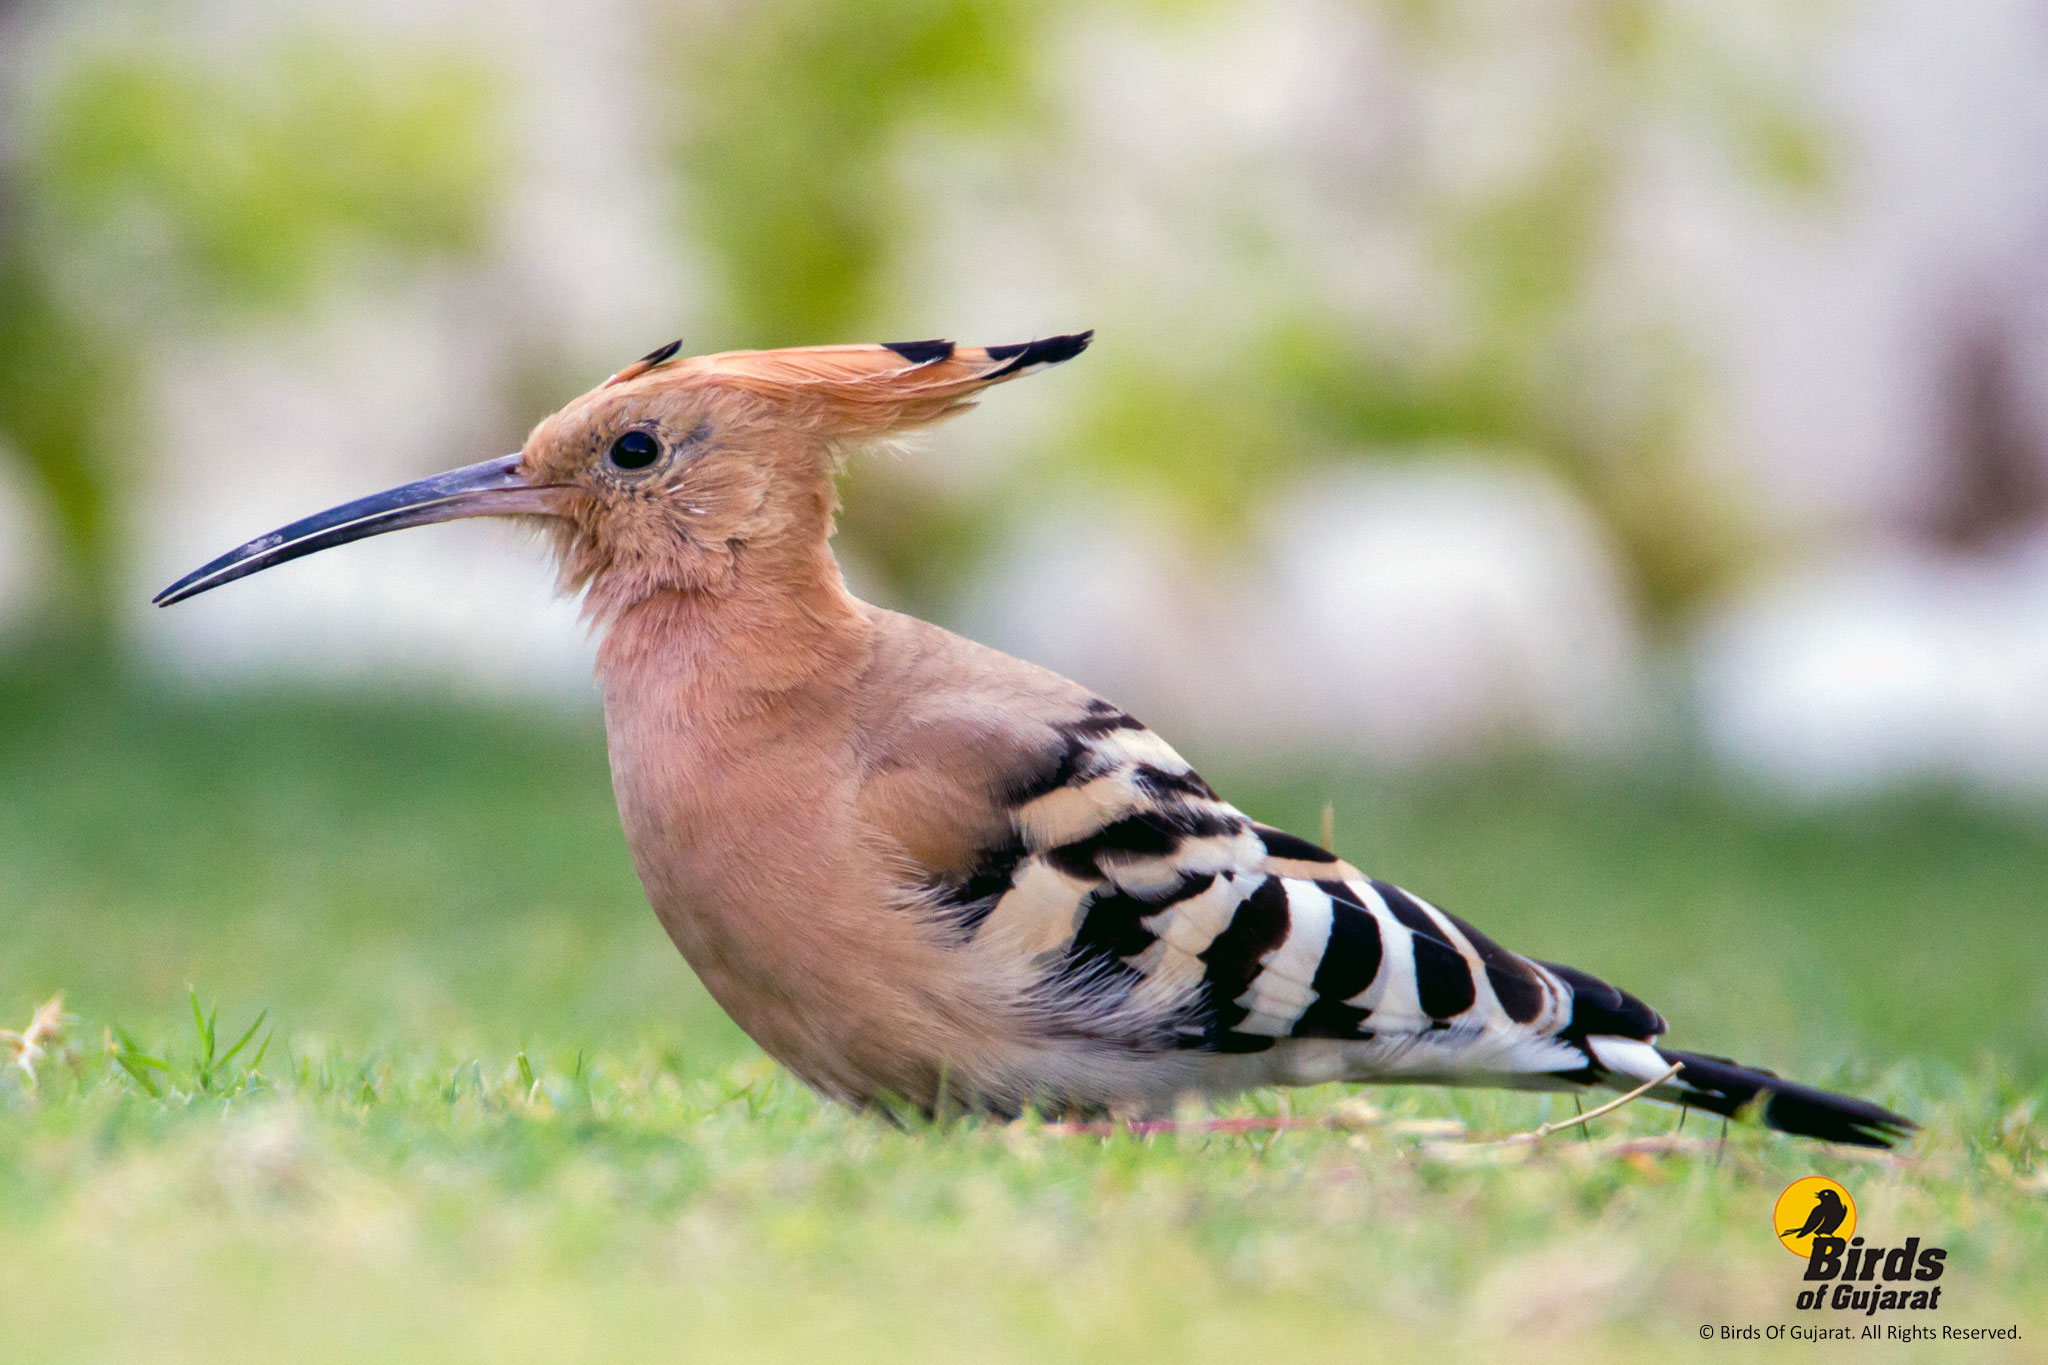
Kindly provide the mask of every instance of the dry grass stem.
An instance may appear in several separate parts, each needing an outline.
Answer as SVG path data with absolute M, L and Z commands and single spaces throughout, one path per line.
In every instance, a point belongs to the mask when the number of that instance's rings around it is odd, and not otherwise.
M 1310 1129 L 1358 1130 L 1374 1126 L 1391 1136 L 1429 1139 L 1428 1152 L 1439 1159 L 1478 1162 L 1520 1159 L 1503 1153 L 1532 1146 L 1557 1132 L 1583 1124 L 1624 1107 L 1674 1078 L 1681 1068 L 1675 1063 L 1667 1072 L 1603 1104 L 1564 1120 L 1548 1122 L 1529 1132 L 1479 1142 L 1461 1143 L 1449 1141 L 1466 1133 L 1465 1124 L 1449 1119 L 1420 1119 L 1388 1120 L 1380 1111 L 1361 1101 L 1348 1102 L 1331 1115 L 1316 1117 L 1260 1116 L 1204 1119 L 1136 1120 L 1117 1118 L 1103 1121 L 1053 1123 L 1042 1130 L 1052 1136 L 1110 1136 L 1120 1133 L 1143 1137 L 1183 1133 L 1230 1135 Z M 1614 1155 L 1635 1155 L 1652 1149 L 1639 1146 L 1625 1152 L 1615 1148 Z
M 1661 1075 L 1603 1104 L 1567 1119 L 1545 1123 L 1528 1133 L 1515 1135 L 1501 1141 L 1512 1142 L 1537 1142 L 1559 1131 L 1583 1124 L 1628 1105 L 1657 1087 L 1673 1079 L 1681 1069 L 1680 1065 L 1674 1064 Z

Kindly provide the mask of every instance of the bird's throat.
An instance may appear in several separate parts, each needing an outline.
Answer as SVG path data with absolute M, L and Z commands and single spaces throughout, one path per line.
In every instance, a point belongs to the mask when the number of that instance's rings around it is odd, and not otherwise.
M 753 711 L 799 695 L 823 678 L 847 676 L 868 649 L 871 626 L 862 604 L 845 590 L 835 562 L 821 547 L 822 563 L 803 573 L 760 584 L 745 582 L 724 592 L 663 591 L 626 607 L 607 621 L 596 666 L 609 714 L 615 697 L 630 706 L 652 689 L 666 702 L 686 697 L 698 714 L 713 719 L 734 708 Z

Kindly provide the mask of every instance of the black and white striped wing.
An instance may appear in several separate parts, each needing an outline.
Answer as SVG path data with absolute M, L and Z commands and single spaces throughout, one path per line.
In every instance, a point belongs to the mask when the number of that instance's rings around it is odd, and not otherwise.
M 1218 797 L 1171 747 L 1115 707 L 1101 703 L 1055 729 L 1061 745 L 1042 770 L 1007 793 L 1015 836 L 948 895 L 975 950 L 1027 957 L 1040 969 L 1047 998 L 1092 1021 L 1091 1031 L 1150 1039 L 1146 1045 L 1212 1055 L 1270 1053 L 1265 1080 L 1394 1078 L 1506 1081 L 1540 1076 L 1582 1082 L 1663 1069 L 1649 1043 L 1665 1026 L 1654 1010 L 1587 975 L 1521 958 L 1451 916 L 1295 837 L 1255 823 Z

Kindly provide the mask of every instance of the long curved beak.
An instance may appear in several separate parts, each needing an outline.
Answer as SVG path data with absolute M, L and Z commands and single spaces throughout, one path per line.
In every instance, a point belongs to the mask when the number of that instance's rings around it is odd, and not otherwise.
M 393 530 L 451 520 L 492 515 L 553 513 L 551 489 L 528 484 L 519 474 L 520 455 L 515 453 L 410 483 L 342 505 L 292 523 L 230 551 L 170 585 L 152 600 L 165 607 L 226 583 L 316 551 Z

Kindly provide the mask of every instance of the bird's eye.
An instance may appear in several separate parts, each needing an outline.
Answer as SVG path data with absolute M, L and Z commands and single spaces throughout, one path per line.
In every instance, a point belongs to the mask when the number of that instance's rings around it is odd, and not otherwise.
M 629 431 L 619 436 L 610 447 L 608 458 L 612 465 L 623 470 L 640 470 L 648 468 L 658 460 L 662 449 L 655 438 L 643 431 Z

